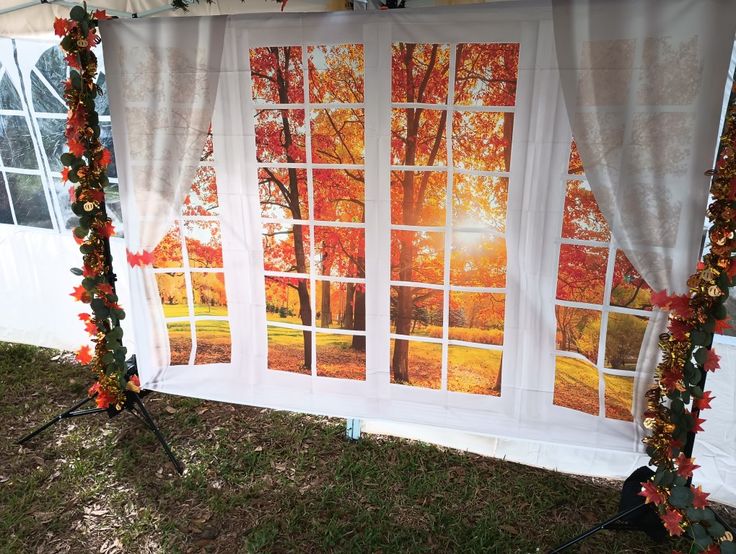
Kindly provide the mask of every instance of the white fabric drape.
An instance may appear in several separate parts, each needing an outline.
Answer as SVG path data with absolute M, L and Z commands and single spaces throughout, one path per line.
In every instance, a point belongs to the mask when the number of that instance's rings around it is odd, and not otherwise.
M 721 101 L 736 24 L 736 4 L 726 0 L 553 0 L 556 47 L 568 115 L 587 179 L 616 242 L 652 289 L 681 293 L 686 291 L 686 279 L 695 267 L 701 241 L 709 181 L 702 173 L 711 168 L 717 139 Z M 667 316 L 659 312 L 651 319 L 638 360 L 634 410 L 635 420 L 640 421 L 644 390 L 649 387 L 658 358 L 658 335 L 663 331 Z
M 191 185 L 210 124 L 217 90 L 226 21 L 225 17 L 193 17 L 182 21 L 160 20 L 103 22 L 101 29 L 106 55 L 111 116 L 115 121 L 113 133 L 120 184 L 121 203 L 126 225 L 126 244 L 131 252 L 152 251 L 170 228 Z M 130 285 L 134 299 L 133 312 L 142 381 L 146 383 L 169 364 L 169 351 L 156 280 L 149 267 L 132 272 Z

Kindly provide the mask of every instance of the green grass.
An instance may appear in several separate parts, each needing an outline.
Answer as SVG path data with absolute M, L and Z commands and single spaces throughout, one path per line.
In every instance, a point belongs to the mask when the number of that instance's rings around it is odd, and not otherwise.
M 152 434 L 130 413 L 114 418 L 92 416 L 58 424 L 19 449 L 12 441 L 82 397 L 91 380 L 89 372 L 48 350 L 0 343 L 0 414 L 4 423 L 0 445 L 0 553 L 70 552 L 179 553 L 191 552 L 262 553 L 394 553 L 455 552 L 512 554 L 542 552 L 616 512 L 619 483 L 575 477 L 404 440 L 371 436 L 353 444 L 344 440 L 345 420 L 313 417 L 157 394 L 150 395 L 145 402 L 187 468 L 184 477 L 176 476 Z M 672 548 L 688 551 L 682 542 L 656 547 L 642 534 L 602 532 L 585 542 L 579 553 L 670 553 Z
M 213 306 L 198 304 L 194 304 L 194 315 L 217 316 L 227 316 L 228 314 L 226 306 Z M 162 304 L 165 318 L 184 317 L 188 317 L 189 314 L 188 304 Z

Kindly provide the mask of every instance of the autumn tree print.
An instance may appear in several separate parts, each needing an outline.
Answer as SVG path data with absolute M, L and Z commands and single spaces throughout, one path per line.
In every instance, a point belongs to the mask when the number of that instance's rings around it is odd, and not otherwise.
M 442 344 L 398 338 L 419 335 L 463 344 L 447 343 L 448 390 L 488 394 L 500 394 L 500 350 L 482 350 L 473 345 L 502 346 L 506 257 L 504 235 L 513 125 L 513 108 L 515 102 L 518 67 L 518 44 L 427 44 L 395 43 L 392 50 L 391 179 L 392 266 L 391 313 L 392 332 L 391 375 L 393 382 L 439 389 L 443 361 Z
M 269 368 L 311 374 L 316 346 L 317 375 L 363 379 L 365 360 L 365 233 L 364 170 L 363 45 L 337 45 L 251 48 L 250 56 L 253 97 L 256 106 L 256 147 L 259 166 L 259 190 L 264 230 L 264 261 L 266 273 L 267 319 L 280 325 L 269 325 Z M 336 336 L 323 330 L 338 329 L 358 332 Z M 299 325 L 301 336 L 296 342 L 297 329 L 288 329 L 289 325 Z M 303 107 L 307 98 L 311 109 Z

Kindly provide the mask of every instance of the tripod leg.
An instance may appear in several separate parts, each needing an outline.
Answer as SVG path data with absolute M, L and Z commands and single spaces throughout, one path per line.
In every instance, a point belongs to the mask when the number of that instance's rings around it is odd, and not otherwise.
M 646 504 L 643 503 L 632 507 L 619 513 L 607 520 L 595 526 L 567 542 L 551 550 L 549 554 L 557 554 L 584 540 L 598 532 L 607 528 L 614 523 L 634 513 L 643 508 Z
M 86 397 L 86 398 L 78 402 L 68 409 L 47 422 L 30 433 L 17 441 L 17 444 L 23 444 L 43 431 L 51 426 L 68 417 L 83 405 L 91 401 L 93 397 Z
M 165 452 L 179 474 L 183 474 L 184 467 L 174 455 L 168 443 L 138 395 L 136 395 L 134 400 L 137 410 L 139 411 L 144 422 L 155 435 L 163 448 Z

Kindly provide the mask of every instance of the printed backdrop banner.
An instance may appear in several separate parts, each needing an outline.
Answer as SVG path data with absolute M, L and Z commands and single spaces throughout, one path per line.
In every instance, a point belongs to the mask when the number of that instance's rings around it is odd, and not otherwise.
M 143 222 L 158 218 L 157 230 L 170 229 L 155 247 L 152 266 L 131 269 L 131 281 L 153 284 L 145 291 L 131 285 L 132 313 L 148 314 L 152 303 L 158 314 L 134 324 L 143 385 L 163 392 L 288 410 L 416 424 L 640 456 L 642 447 L 631 413 L 642 399 L 634 394 L 634 380 L 645 370 L 636 360 L 652 316 L 650 266 L 627 257 L 630 235 L 621 236 L 620 225 L 660 228 L 651 218 L 667 216 L 662 225 L 686 245 L 668 250 L 679 268 L 694 267 L 697 253 L 688 238 L 700 234 L 708 183 L 704 177 L 674 181 L 669 195 L 651 194 L 646 181 L 636 182 L 650 208 L 650 220 L 620 216 L 610 229 L 599 207 L 600 167 L 589 185 L 583 165 L 601 161 L 592 157 L 605 121 L 623 121 L 627 150 L 640 141 L 674 140 L 671 124 L 677 119 L 677 152 L 651 163 L 671 160 L 687 175 L 700 175 L 712 165 L 734 24 L 705 29 L 700 19 L 736 22 L 732 3 L 707 0 L 698 11 L 682 12 L 675 33 L 660 24 L 606 27 L 606 49 L 568 36 L 560 72 L 555 45 L 564 29 L 585 29 L 587 12 L 554 11 L 555 17 L 584 18 L 564 25 L 554 20 L 551 2 L 525 1 L 466 7 L 360 13 L 258 15 L 145 21 L 110 21 L 103 24 L 113 128 L 128 248 L 140 249 Z M 698 85 L 671 102 L 653 93 L 640 99 L 652 114 L 639 133 L 601 100 L 617 91 L 580 82 L 589 101 L 582 112 L 596 125 L 583 126 L 585 144 L 580 157 L 573 141 L 562 82 L 584 62 L 605 74 L 607 64 L 668 65 L 675 51 L 689 60 L 676 73 Z M 146 132 L 152 122 L 136 115 L 148 98 L 132 98 L 136 75 L 123 73 L 142 48 L 165 52 L 167 65 L 141 74 L 140 79 L 192 76 L 196 83 L 184 90 L 197 119 L 181 148 L 164 135 Z M 148 185 L 140 136 L 185 166 L 196 167 L 192 181 L 157 179 L 157 203 L 136 201 Z M 158 105 L 166 105 L 165 92 L 183 91 L 149 84 Z M 606 215 L 633 202 L 606 202 Z M 671 199 L 678 199 L 679 218 L 669 217 Z M 154 208 L 169 197 L 177 210 Z M 211 132 L 200 132 L 211 112 Z M 224 36 L 220 44 L 203 38 Z

